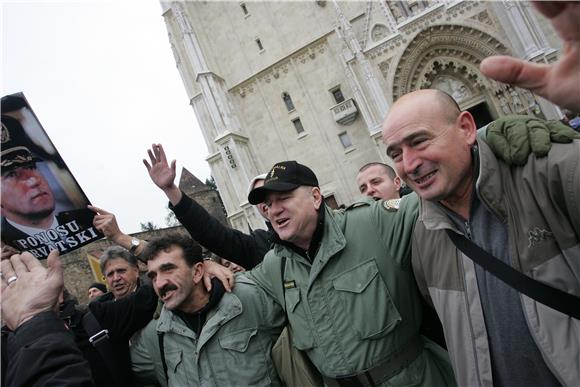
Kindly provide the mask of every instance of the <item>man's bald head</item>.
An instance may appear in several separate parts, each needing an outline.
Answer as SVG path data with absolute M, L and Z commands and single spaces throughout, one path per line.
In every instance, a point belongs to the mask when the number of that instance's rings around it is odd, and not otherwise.
M 472 115 L 468 111 L 461 112 L 456 102 L 447 94 L 441 91 L 433 90 L 420 90 L 407 94 L 396 101 L 390 109 L 383 125 L 383 140 L 386 145 L 387 154 L 392 160 L 399 176 L 423 199 L 440 202 L 452 209 L 462 207 L 457 212 L 462 213 L 472 188 L 472 166 L 471 149 L 476 141 L 476 125 Z
M 413 103 L 417 103 L 417 99 L 424 99 L 427 104 L 422 106 L 431 106 L 437 109 L 441 115 L 440 117 L 446 119 L 448 123 L 454 123 L 461 112 L 460 107 L 452 96 L 445 92 L 437 89 L 422 89 L 404 95 L 397 99 L 391 108 L 391 111 L 398 107 L 398 105 L 411 102 Z

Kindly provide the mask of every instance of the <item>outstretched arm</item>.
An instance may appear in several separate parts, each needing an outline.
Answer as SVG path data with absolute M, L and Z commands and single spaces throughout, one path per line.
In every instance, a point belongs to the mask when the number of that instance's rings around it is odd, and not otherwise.
M 148 150 L 149 162 L 145 158 L 143 162 L 152 180 L 167 196 L 171 204 L 171 208 L 180 222 L 188 231 L 192 237 L 207 249 L 219 256 L 229 260 L 246 268 L 250 269 L 260 262 L 265 254 L 269 250 L 268 231 L 258 230 L 254 233 L 249 235 L 228 227 L 209 214 L 205 209 L 193 200 L 182 193 L 180 189 L 175 185 L 176 169 L 175 159 L 169 164 L 162 144 L 153 144 L 152 148 Z
M 533 3 L 536 9 L 549 19 L 561 38 L 564 42 L 564 53 L 557 62 L 547 65 L 528 62 L 508 56 L 495 56 L 484 59 L 479 68 L 483 74 L 498 81 L 515 85 L 529 90 L 562 107 L 576 111 L 580 111 L 580 95 L 578 91 L 580 86 L 580 2 L 570 1 L 538 1 Z

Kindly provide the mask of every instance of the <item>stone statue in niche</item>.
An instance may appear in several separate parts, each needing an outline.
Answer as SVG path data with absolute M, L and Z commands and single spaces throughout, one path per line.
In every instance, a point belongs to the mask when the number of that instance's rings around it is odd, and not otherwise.
M 390 8 L 393 15 L 398 24 L 404 20 L 404 15 L 400 7 L 400 5 L 394 2 L 390 2 L 389 5 Z
M 508 102 L 506 98 L 502 93 L 499 98 L 499 101 L 502 112 L 504 115 L 508 115 L 512 114 L 512 112 Z
M 518 93 L 515 89 L 511 89 L 510 93 L 511 99 L 511 103 L 513 111 L 517 113 L 521 111 L 525 108 Z
M 470 89 L 461 81 L 452 77 L 447 76 L 443 75 L 444 76 L 438 76 L 432 83 L 432 87 L 443 91 L 447 93 L 453 97 L 458 103 L 472 96 Z

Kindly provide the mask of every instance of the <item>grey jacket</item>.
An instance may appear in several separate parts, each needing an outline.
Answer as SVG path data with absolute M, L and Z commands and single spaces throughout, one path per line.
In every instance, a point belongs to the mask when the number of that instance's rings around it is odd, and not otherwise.
M 498 161 L 486 144 L 480 141 L 480 174 L 475 185 L 481 199 L 507 226 L 514 267 L 530 277 L 580 297 L 580 139 L 568 144 L 554 144 L 548 156 L 540 159 L 531 156 L 524 167 L 509 167 Z M 421 291 L 433 303 L 444 326 L 445 335 L 458 384 L 464 386 L 493 386 L 488 338 L 476 279 L 474 263 L 457 249 L 447 236 L 445 229 L 456 229 L 440 207 L 433 203 L 422 201 L 420 214 L 413 238 L 413 269 Z M 571 318 L 525 296 L 520 296 L 523 309 L 532 336 L 549 368 L 562 384 L 572 386 L 580 382 L 580 321 Z
M 157 380 L 164 386 L 210 386 L 214 387 L 229 386 L 281 386 L 271 359 L 271 349 L 285 323 L 285 317 L 281 308 L 244 275 L 237 275 L 234 292 L 224 294 L 217 307 L 210 311 L 199 337 L 185 325 L 181 318 L 164 308 L 158 320 L 153 320 L 134 340 L 131 347 L 132 366 L 138 381 L 145 382 L 153 382 Z M 165 379 L 159 348 L 158 333 L 163 333 L 165 359 L 167 365 L 168 385 Z

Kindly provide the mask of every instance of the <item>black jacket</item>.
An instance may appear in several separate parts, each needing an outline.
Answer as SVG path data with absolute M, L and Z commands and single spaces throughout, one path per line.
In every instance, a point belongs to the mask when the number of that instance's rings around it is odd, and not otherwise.
M 6 386 L 93 386 L 90 369 L 88 364 L 75 344 L 73 337 L 67 330 L 63 321 L 52 312 L 43 312 L 21 325 L 14 333 L 10 333 L 5 337 L 2 363 L 6 362 L 3 377 Z
M 132 384 L 133 380 L 129 347 L 129 341 L 134 334 L 147 325 L 152 318 L 157 306 L 157 297 L 151 285 L 141 285 L 135 292 L 121 299 L 115 301 L 112 293 L 107 293 L 90 303 L 88 308 L 99 323 L 102 329 L 107 329 L 112 349 L 113 364 L 117 365 L 117 372 L 123 380 L 117 381 L 117 385 L 124 386 Z M 95 375 L 94 378 L 97 385 L 101 384 L 103 380 L 103 375 Z M 110 382 L 102 385 L 114 386 L 114 384 Z M 102 369 L 105 364 L 99 364 L 98 367 Z M 107 372 L 105 379 L 109 377 Z
M 182 198 L 176 206 L 169 205 L 182 225 L 186 228 L 193 238 L 208 250 L 249 270 L 253 268 L 262 261 L 266 253 L 271 249 L 271 238 L 275 235 L 268 222 L 268 230 L 254 230 L 249 235 L 224 225 L 211 215 L 200 205 L 182 192 Z

